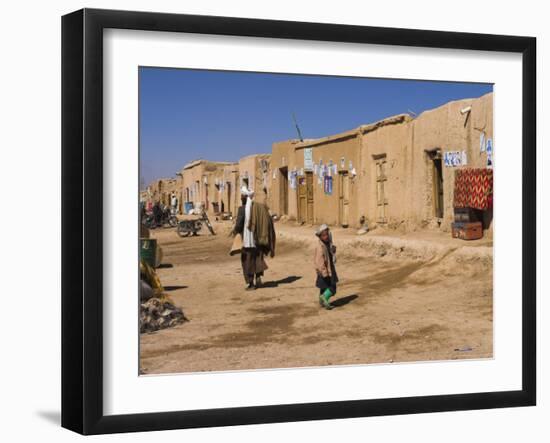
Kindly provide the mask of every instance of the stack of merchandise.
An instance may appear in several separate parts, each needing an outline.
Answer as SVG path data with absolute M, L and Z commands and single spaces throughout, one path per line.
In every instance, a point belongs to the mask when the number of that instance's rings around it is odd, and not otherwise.
M 169 299 L 152 297 L 145 302 L 140 304 L 140 333 L 153 332 L 162 329 L 175 326 L 184 322 L 186 319 L 181 309 L 173 305 Z
M 164 293 L 164 289 L 154 269 L 142 258 L 140 264 L 140 333 L 153 332 L 162 329 L 175 326 L 182 323 L 187 320 L 181 308 L 174 305 L 169 297 Z
M 478 220 L 477 212 L 471 208 L 455 208 L 454 211 L 455 216 L 452 225 L 452 237 L 467 240 L 474 240 L 482 238 L 483 232 L 482 222 Z
M 454 206 L 455 218 L 452 224 L 452 237 L 467 240 L 474 240 L 482 238 L 483 234 L 482 217 L 481 212 L 492 208 L 493 173 L 493 169 L 477 168 L 456 169 L 455 174 L 454 197 Z

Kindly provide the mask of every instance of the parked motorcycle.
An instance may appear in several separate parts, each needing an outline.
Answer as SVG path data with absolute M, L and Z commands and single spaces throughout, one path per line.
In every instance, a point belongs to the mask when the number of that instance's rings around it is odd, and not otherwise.
M 190 235 L 195 236 L 201 230 L 203 223 L 205 224 L 212 235 L 215 235 L 215 232 L 212 226 L 206 213 L 203 211 L 199 218 L 192 219 L 188 219 L 179 221 L 177 229 L 177 234 L 181 237 L 186 237 Z
M 168 225 L 171 227 L 176 227 L 178 224 L 178 220 L 176 216 L 172 214 L 168 208 L 161 212 L 160 220 L 156 221 L 154 214 L 146 214 L 142 221 L 143 224 L 150 229 L 154 229 Z

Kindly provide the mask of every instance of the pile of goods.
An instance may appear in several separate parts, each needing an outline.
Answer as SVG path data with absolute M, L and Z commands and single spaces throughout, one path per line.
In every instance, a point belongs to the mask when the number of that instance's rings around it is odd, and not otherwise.
M 184 322 L 186 319 L 182 310 L 174 305 L 166 299 L 157 298 L 153 297 L 145 302 L 140 304 L 140 333 L 153 332 L 162 329 L 175 326 Z
M 484 211 L 492 210 L 493 196 L 493 173 L 492 169 L 480 168 L 463 168 L 455 171 L 454 202 L 454 221 L 451 226 L 452 230 L 452 237 L 464 240 L 476 240 L 483 237 L 483 225 Z
M 175 326 L 187 320 L 182 310 L 174 305 L 170 299 L 166 294 L 154 269 L 142 258 L 140 262 L 140 274 L 141 278 L 140 297 L 140 333 L 153 332 L 162 329 Z

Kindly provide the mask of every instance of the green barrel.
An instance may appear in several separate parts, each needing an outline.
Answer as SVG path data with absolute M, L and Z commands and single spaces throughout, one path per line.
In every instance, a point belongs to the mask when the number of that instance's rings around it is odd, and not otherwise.
M 156 267 L 157 241 L 156 239 L 144 238 L 140 238 L 140 257 L 147 263 L 154 268 Z

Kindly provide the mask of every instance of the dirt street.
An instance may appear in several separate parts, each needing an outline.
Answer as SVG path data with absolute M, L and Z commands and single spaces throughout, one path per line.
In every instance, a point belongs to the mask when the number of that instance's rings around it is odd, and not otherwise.
M 197 237 L 179 238 L 172 228 L 153 231 L 164 251 L 163 265 L 158 272 L 165 289 L 176 305 L 181 306 L 189 321 L 174 328 L 141 335 L 140 364 L 142 374 L 377 363 L 492 357 L 493 344 L 492 243 L 485 241 L 466 242 L 450 239 L 448 234 L 421 233 L 405 237 L 375 232 L 358 237 L 353 230 L 333 230 L 334 241 L 338 248 L 337 268 L 340 280 L 332 312 L 320 308 L 312 263 L 312 252 L 315 239 L 312 227 L 297 227 L 290 223 L 277 223 L 278 240 L 276 258 L 267 260 L 269 268 L 264 277 L 264 287 L 255 291 L 245 291 L 239 256 L 228 256 L 231 240 L 227 235 L 230 224 L 214 224 L 219 234 L 211 237 L 205 229 Z

